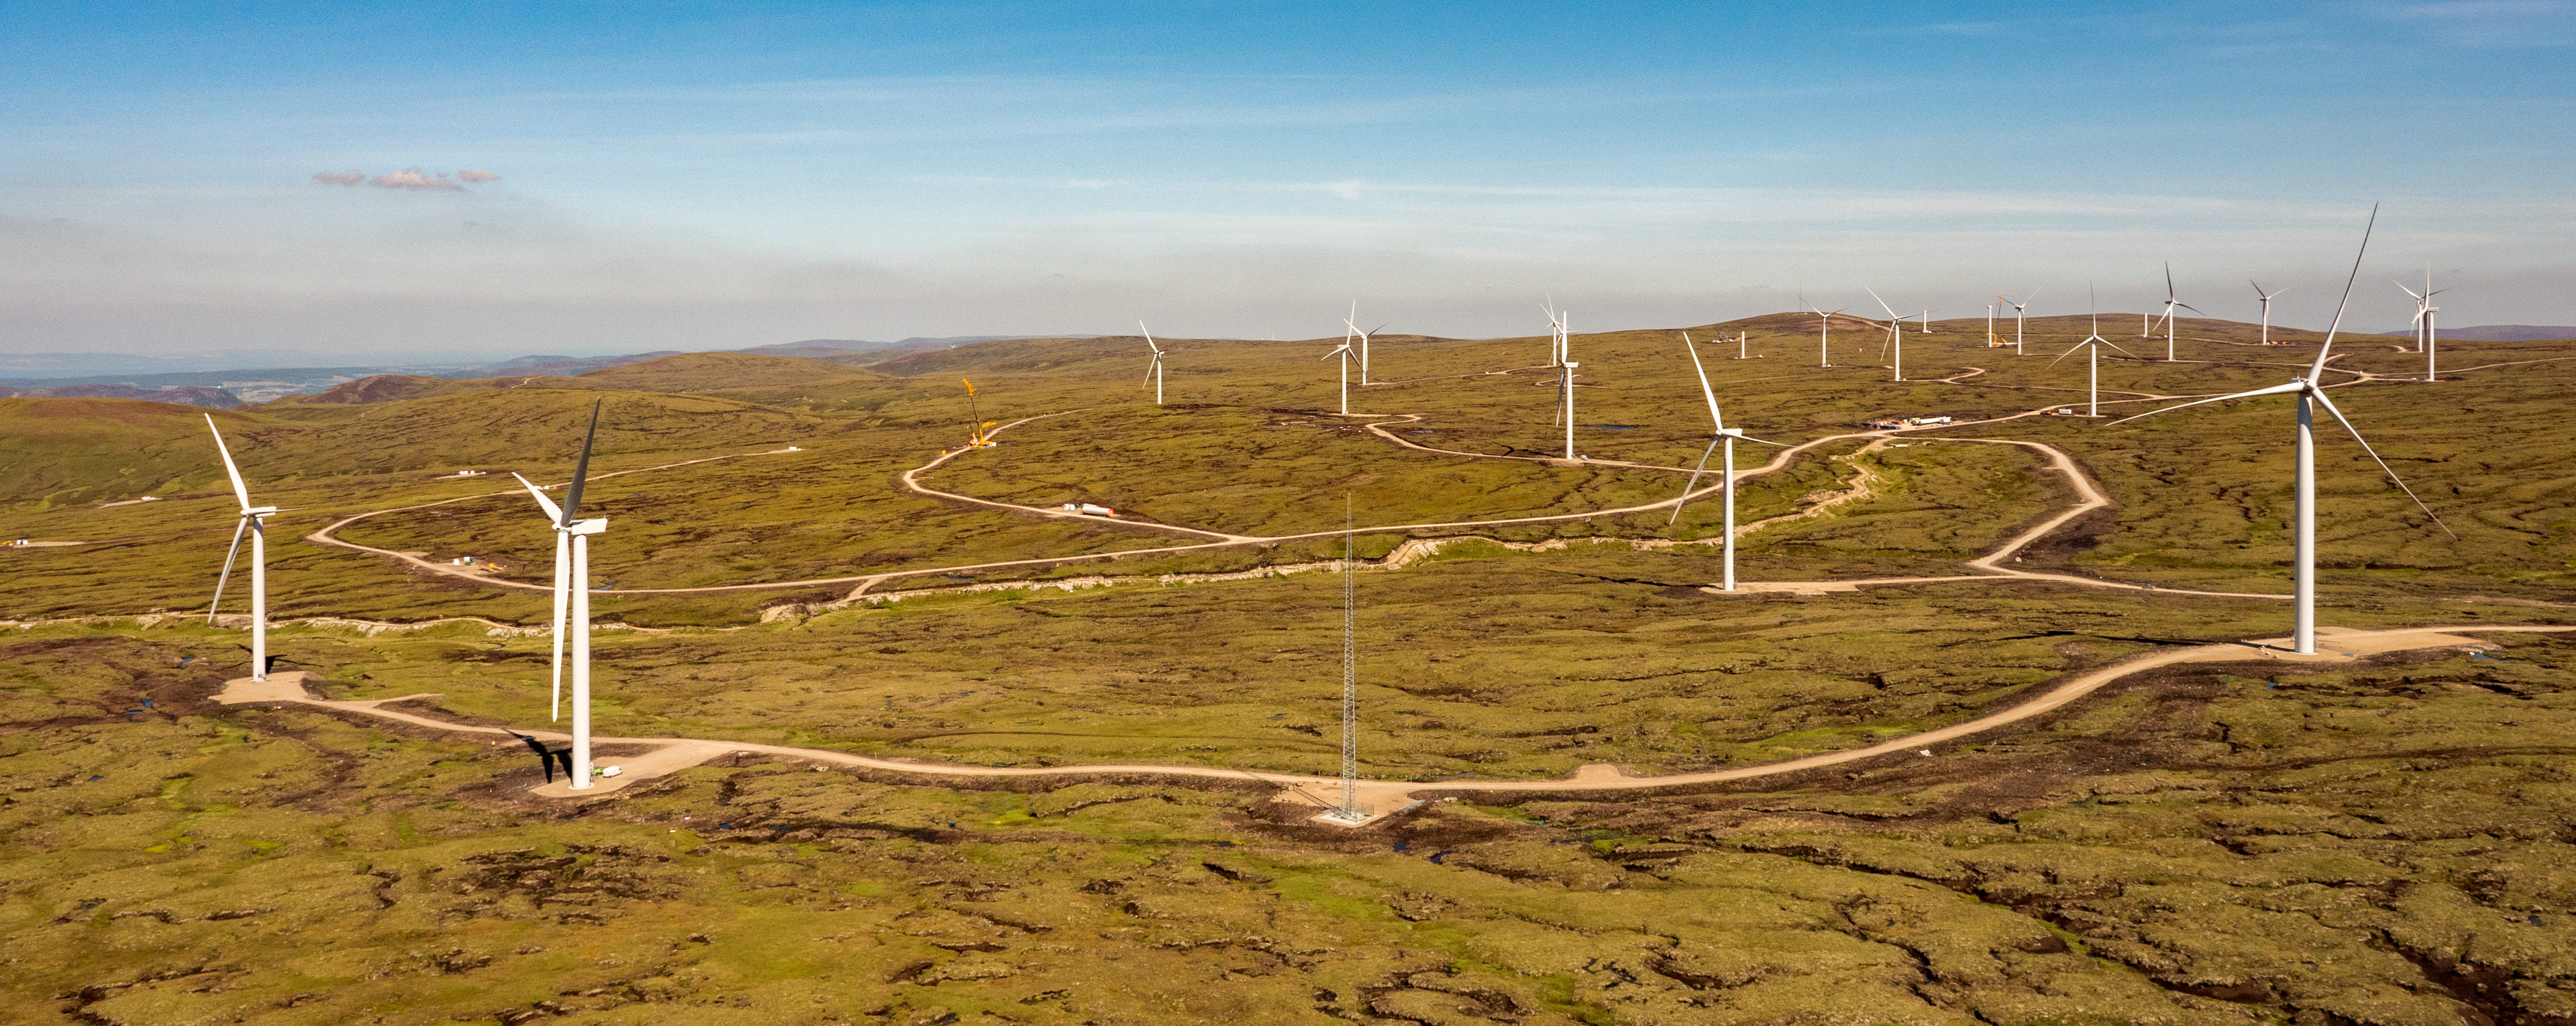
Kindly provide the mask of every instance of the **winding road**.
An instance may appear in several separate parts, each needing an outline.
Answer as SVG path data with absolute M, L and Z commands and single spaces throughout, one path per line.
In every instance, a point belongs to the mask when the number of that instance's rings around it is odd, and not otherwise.
M 1505 792 L 1575 793 L 1684 787 L 1778 776 L 1910 752 L 1931 758 L 1935 746 L 2048 713 L 2127 676 L 2180 663 L 2270 660 L 2293 663 L 2347 663 L 2385 652 L 2443 647 L 2484 648 L 2492 645 L 2468 634 L 2570 632 L 2576 627 L 2474 625 L 2368 631 L 2320 628 L 2321 651 L 2313 655 L 2293 654 L 2284 639 L 2188 646 L 2146 653 L 2073 677 L 2025 701 L 1982 717 L 1865 746 L 1758 765 L 1663 775 L 1631 775 L 1609 764 L 1589 764 L 1560 780 L 1356 781 L 1352 800 L 1369 818 L 1336 825 L 1359 826 L 1402 810 L 1429 796 Z M 649 746 L 647 753 L 615 760 L 622 772 L 578 793 L 561 781 L 531 789 L 533 793 L 558 798 L 594 797 L 731 754 L 750 753 L 802 759 L 819 764 L 938 779 L 1053 778 L 1071 782 L 1104 776 L 1253 781 L 1277 787 L 1323 811 L 1344 805 L 1343 782 L 1339 778 L 1185 765 L 1113 764 L 1036 768 L 974 766 L 872 757 L 833 750 L 704 739 L 593 736 L 593 744 Z M 438 730 L 550 741 L 570 740 L 562 732 L 461 724 L 385 707 L 438 695 L 418 694 L 379 700 L 342 701 L 314 697 L 305 690 L 303 672 L 284 672 L 262 681 L 231 679 L 214 699 L 225 705 L 295 704 L 376 717 Z

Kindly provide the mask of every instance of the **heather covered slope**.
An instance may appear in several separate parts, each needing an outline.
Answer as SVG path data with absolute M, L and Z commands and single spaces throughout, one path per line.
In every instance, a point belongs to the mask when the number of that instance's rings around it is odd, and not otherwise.
M 287 563 L 398 580 L 404 572 L 348 550 L 313 549 L 292 538 L 348 514 L 488 494 L 430 510 L 382 513 L 346 532 L 352 542 L 437 555 L 497 558 L 509 577 L 537 583 L 551 542 L 492 480 L 441 478 L 460 469 L 516 470 L 560 480 L 591 399 L 607 398 L 600 466 L 611 471 L 732 458 L 602 481 L 591 493 L 634 545 L 603 543 L 602 577 L 624 588 L 679 588 L 828 578 L 1169 544 L 1169 536 L 1047 521 L 905 493 L 900 475 L 962 439 L 972 419 L 959 377 L 977 381 L 986 419 L 1015 422 L 999 449 L 962 456 L 923 479 L 951 492 L 1048 507 L 1081 500 L 1138 512 L 1145 520 L 1237 533 L 1282 534 L 1331 528 L 1348 493 L 1368 525 L 1547 515 L 1653 502 L 1676 492 L 1705 445 L 1702 411 L 1675 330 L 1578 335 L 1577 448 L 1594 462 L 1574 467 L 1404 449 L 1328 414 L 1337 400 L 1333 364 L 1313 358 L 1339 339 L 1293 343 L 1174 339 L 1159 409 L 1140 390 L 1142 339 L 1011 340 L 896 356 L 869 370 L 790 358 L 698 353 L 598 372 L 355 404 L 281 403 L 224 416 L 241 458 L 268 500 L 294 508 L 276 540 Z M 2455 542 L 2331 429 L 2321 443 L 2329 587 L 2561 597 L 2570 579 L 2565 526 L 2576 518 L 2565 454 L 2576 448 L 2561 409 L 2572 366 L 2552 343 L 2458 343 L 2443 358 L 2473 388 L 2403 382 L 2422 359 L 2387 340 L 2348 339 L 2331 374 L 2341 405 L 2459 536 Z M 2283 589 L 2286 561 L 2288 415 L 2284 399 L 2226 404 L 2120 426 L 2041 415 L 1931 433 L 2045 442 L 2069 451 L 2108 489 L 2118 507 L 2074 526 L 2042 555 L 2077 572 L 2229 592 Z M 10 555 L 38 580 L 65 580 L 21 613 L 130 612 L 180 603 L 154 559 L 207 560 L 205 535 L 230 526 L 193 412 L 85 400 L 17 400 L 14 535 L 56 540 L 132 539 L 145 561 L 101 561 L 76 548 Z M 1879 360 L 1883 336 L 1854 319 L 1833 338 L 1840 367 L 1814 367 L 1813 317 L 1785 314 L 1689 329 L 1699 339 L 1750 331 L 1747 361 L 1710 345 L 1709 368 L 1732 417 L 1762 439 L 1793 443 L 1856 430 L 1884 415 L 2010 416 L 2082 401 L 2085 367 L 2052 355 L 2090 326 L 2084 317 L 2028 322 L 2031 356 L 1983 347 L 1981 322 L 1942 322 L 1905 340 L 1908 378 L 1894 383 Z M 1563 454 L 1542 337 L 1480 341 L 1387 338 L 1353 405 L 1397 437 L 1433 449 L 1535 458 Z M 1920 574 L 1969 554 L 2037 509 L 2007 499 L 2052 477 L 2024 454 L 1942 458 L 1997 461 L 1977 482 L 1945 471 L 1904 479 L 1909 519 L 1868 507 L 1746 539 L 1747 558 L 1795 577 Z M 2157 396 L 2211 393 L 2270 385 L 2303 370 L 2306 345 L 2261 348 L 2236 339 L 2248 326 L 2184 321 L 2180 363 L 2114 358 L 2101 365 L 2105 411 L 2122 415 L 2154 408 Z M 1748 520 L 1798 509 L 1804 497 L 1829 493 L 1864 466 L 1929 458 L 1920 447 L 1847 459 L 1857 443 L 1835 443 L 1753 480 L 1744 495 Z M 1569 537 L 1706 537 L 1714 503 L 1698 503 L 1667 528 L 1664 511 L 1476 532 L 1519 542 Z M 287 609 L 404 619 L 401 601 L 345 600 L 365 588 L 280 588 Z M 1236 569 L 1316 557 L 1298 546 L 1138 564 L 1141 571 Z M 440 609 L 517 616 L 515 596 L 437 586 Z M 203 497 L 204 508 L 83 505 L 151 494 Z M 764 600 L 739 594 L 724 615 L 746 616 Z M 330 607 L 296 604 L 289 593 L 327 596 Z

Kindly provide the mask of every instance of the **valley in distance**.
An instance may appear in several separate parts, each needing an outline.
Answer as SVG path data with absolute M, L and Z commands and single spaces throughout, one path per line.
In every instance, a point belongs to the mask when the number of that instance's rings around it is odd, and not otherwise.
M 0 1008 L 22 1023 L 1520 1023 L 2576 1023 L 2576 342 L 2444 331 L 2433 382 L 2412 337 L 2343 333 L 2317 372 L 2320 332 L 2182 317 L 2172 344 L 2115 330 L 2088 369 L 2086 316 L 2000 320 L 1887 321 L 1786 312 L 1688 328 L 1478 340 L 1375 333 L 1343 371 L 1333 340 L 1164 339 L 1158 405 L 1144 336 L 999 339 L 847 351 L 679 353 L 608 365 L 365 377 L 225 409 L 103 396 L 1 397 L 0 625 Z M 2118 420 L 2313 375 L 2318 389 L 2313 654 L 2296 651 L 2295 400 L 2288 392 Z M 604 517 L 568 596 L 588 600 L 588 777 L 566 777 L 574 706 L 557 706 L 557 534 Z M 244 524 L 264 531 L 255 590 L 245 540 L 211 624 L 207 608 Z M 1357 769 L 1343 790 L 1346 642 Z

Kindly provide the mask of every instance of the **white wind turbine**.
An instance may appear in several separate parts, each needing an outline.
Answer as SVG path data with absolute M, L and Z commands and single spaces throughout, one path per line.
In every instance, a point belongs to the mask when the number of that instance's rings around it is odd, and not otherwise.
M 1580 364 L 1570 359 L 1570 314 L 1552 309 L 1552 302 L 1546 309 L 1552 326 L 1552 367 L 1559 371 L 1559 387 L 1558 422 L 1563 425 L 1566 460 L 1576 459 L 1574 439 L 1574 399 L 1573 392 L 1575 372 Z
M 1996 347 L 1994 327 L 1994 322 L 1998 304 L 1987 304 L 1986 309 L 1987 335 L 1987 349 Z
M 2268 293 L 2261 289 L 2260 284 L 2249 279 L 2249 283 L 2257 293 L 2261 306 L 2261 344 L 2269 347 L 2268 326 L 2268 303 L 2286 289 L 2276 290 Z
M 1919 315 L 1920 318 L 1918 334 L 1928 335 L 1932 333 L 1929 322 L 1928 315 L 1928 308 L 1921 311 Z
M 1346 319 L 1346 342 L 1355 337 L 1359 343 L 1357 351 L 1360 383 L 1363 387 L 1370 383 L 1370 338 L 1377 331 L 1382 331 L 1385 326 L 1383 323 L 1379 328 L 1366 331 L 1355 328 L 1356 306 L 1354 301 L 1351 313 Z
M 1820 368 L 1830 367 L 1829 354 L 1830 317 L 1841 313 L 1844 307 L 1830 313 L 1824 312 L 1819 308 L 1811 310 L 1820 316 Z
M 1163 357 L 1165 353 L 1154 341 L 1144 323 L 1139 320 L 1140 329 L 1152 352 L 1148 376 L 1155 389 L 1155 401 L 1158 406 L 1163 404 Z
M 2363 257 L 2376 213 L 2375 205 L 2336 317 L 2307 374 L 2280 385 L 2180 404 L 2117 421 L 2113 425 L 2187 407 L 2236 399 L 2285 394 L 2296 395 L 2294 607 L 2293 651 L 2299 654 L 2315 653 L 2315 468 L 2313 407 L 2321 406 L 2343 425 L 2390 477 L 2445 533 L 2452 533 L 2374 451 L 2328 397 L 2319 382 Z
M 1735 553 L 1736 549 L 1734 443 L 1739 439 L 1777 446 L 1782 444 L 1748 437 L 1741 428 L 1727 428 L 1702 364 L 1688 335 L 1684 333 L 1686 349 L 1690 355 L 1713 422 L 1713 438 L 1676 505 L 1667 526 L 1677 521 L 1679 512 L 1695 489 L 1697 479 L 1704 470 L 1711 453 L 1723 446 L 1722 478 L 1723 482 L 1722 523 L 1723 568 L 1721 590 L 1735 591 Z
M 2432 297 L 2442 291 L 2433 289 L 2431 271 L 2428 265 L 2426 277 L 2426 290 L 2419 295 L 2399 282 L 2398 287 L 2416 299 L 2418 308 L 2415 317 L 2419 350 L 2427 355 L 2427 373 L 2424 380 L 2429 383 L 2437 380 L 2436 367 L 2437 332 L 2436 319 L 2439 307 L 2432 305 Z
M 1340 414 L 1348 415 L 1348 403 L 1353 347 L 1348 340 L 1320 359 L 1332 359 L 1337 356 L 1341 358 L 1340 399 Z
M 1882 348 L 1884 354 L 1891 345 L 1894 351 L 1893 374 L 1892 381 L 1904 381 L 1902 370 L 1902 333 L 1901 318 L 1872 290 L 1865 288 L 1875 301 L 1879 302 L 1883 310 L 1888 313 L 1887 339 Z
M 252 506 L 243 480 L 210 414 L 205 417 L 214 437 L 239 505 L 239 519 L 209 611 L 208 623 L 212 624 L 246 529 L 252 536 L 250 613 L 252 642 L 252 681 L 267 681 L 268 668 L 265 640 L 266 617 L 265 570 L 265 519 L 279 511 L 275 506 Z
M 2024 355 L 2024 333 L 2026 308 L 2029 303 L 2035 301 L 2037 290 L 2035 289 L 2022 303 L 2014 303 L 2001 295 L 1997 296 L 1999 301 L 2012 307 L 2015 312 L 2015 340 L 2016 356 Z
M 587 466 L 603 400 L 597 400 L 564 504 L 559 509 L 542 490 L 514 472 L 546 514 L 557 535 L 554 635 L 555 639 L 556 718 L 560 718 L 560 692 L 566 639 L 569 635 L 573 715 L 570 788 L 587 789 L 593 786 L 590 753 L 591 743 L 590 589 L 588 573 L 588 539 L 607 530 L 607 519 L 576 520 L 587 474 Z
M 2163 324 L 2164 324 L 2168 346 L 2167 362 L 2176 362 L 2175 349 L 2175 323 L 2179 316 L 2175 312 L 2177 308 L 2199 313 L 2197 309 L 2178 301 L 2170 271 L 2170 266 L 2168 262 L 2164 267 L 2168 281 L 2168 298 L 2165 304 Z
M 2048 366 L 2053 367 L 2078 349 L 2088 350 L 2088 417 L 2098 417 L 2098 354 L 2100 345 L 2109 345 L 2127 355 L 2135 356 L 2098 335 L 2098 311 L 2093 316 L 2093 329 L 2086 339 L 2064 353 Z
M 1750 358 L 1747 355 L 1749 332 L 1740 330 L 1738 334 L 1739 350 L 1738 360 Z

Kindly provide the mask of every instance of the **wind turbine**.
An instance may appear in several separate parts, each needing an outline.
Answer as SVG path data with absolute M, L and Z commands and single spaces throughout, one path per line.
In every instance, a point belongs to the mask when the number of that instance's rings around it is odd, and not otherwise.
M 1348 415 L 1348 398 L 1353 346 L 1347 341 L 1321 358 L 1332 359 L 1338 355 L 1341 359 L 1340 402 L 1340 414 Z
M 1820 317 L 1820 368 L 1834 366 L 1829 363 L 1829 339 L 1830 317 L 1841 313 L 1844 308 L 1839 308 L 1829 314 L 1818 309 L 1814 310 Z
M 1998 304 L 1988 304 L 1986 308 L 1987 334 L 1986 348 L 1992 348 L 1996 347 L 1994 327 L 1994 321 Z
M 2428 265 L 2425 292 L 2419 295 L 2399 282 L 2397 286 L 2417 300 L 2418 311 L 2415 317 L 2419 348 L 2427 357 L 2427 373 L 2424 380 L 2428 382 L 2436 381 L 2436 359 L 2437 337 L 2436 318 L 2439 308 L 2431 303 L 2432 297 L 2440 293 L 2433 289 L 2431 271 Z
M 1749 332 L 1740 329 L 1738 334 L 1739 348 L 1739 360 L 1748 359 L 1747 352 Z
M 2190 310 L 2196 313 L 2201 313 L 2197 309 L 2181 303 L 2176 296 L 2169 261 L 2165 266 L 2166 276 L 2168 280 L 2168 299 L 2165 304 L 2164 321 L 2168 346 L 2167 362 L 2176 362 L 2174 329 L 2177 316 L 2175 312 L 2176 308 Z
M 2328 397 L 2319 382 L 2366 249 L 2377 210 L 2375 205 L 2335 318 L 2307 374 L 2280 385 L 2180 404 L 2121 420 L 2117 424 L 2183 408 L 2228 400 L 2283 394 L 2296 395 L 2294 610 L 2293 652 L 2312 655 L 2315 651 L 2315 468 L 2313 407 L 2321 406 L 2343 425 L 2390 477 L 2445 533 L 2452 533 L 2374 451 Z
M 2013 303 L 2000 294 L 1997 300 L 2014 308 L 2016 324 L 2015 340 L 2016 356 L 2023 355 L 2024 331 L 2026 308 L 2029 303 L 2035 301 L 2037 291 L 2036 289 L 2021 303 Z
M 2260 284 L 2249 279 L 2249 283 L 2257 293 L 2261 304 L 2261 320 L 2262 326 L 2261 345 L 2270 346 L 2268 335 L 2268 304 L 2273 298 L 2287 289 L 2277 290 L 2267 293 L 2261 289 Z
M 1722 465 L 1723 493 L 1722 514 L 1723 548 L 1721 591 L 1735 591 L 1735 499 L 1734 442 L 1739 439 L 1773 445 L 1783 444 L 1748 437 L 1741 428 L 1727 428 L 1701 362 L 1688 336 L 1684 332 L 1684 340 L 1713 420 L 1713 438 L 1676 505 L 1667 526 L 1677 521 L 1681 508 L 1695 489 L 1696 481 L 1704 470 L 1710 455 L 1722 445 L 1724 452 Z
M 588 570 L 589 538 L 607 530 L 607 519 L 576 520 L 603 400 L 595 400 L 593 413 L 563 505 L 559 509 L 542 490 L 514 472 L 547 515 L 558 536 L 555 597 L 556 676 L 560 690 L 566 638 L 569 634 L 573 715 L 570 787 L 577 790 L 592 788 L 590 749 L 591 734 L 590 593 Z
M 279 511 L 275 506 L 252 506 L 243 480 L 216 425 L 208 413 L 206 420 L 214 437 L 240 508 L 236 530 L 209 611 L 208 623 L 212 624 L 245 530 L 252 537 L 250 610 L 252 643 L 252 681 L 266 681 L 268 669 L 265 640 L 266 616 L 265 571 L 265 519 Z
M 1553 310 L 1552 303 L 1546 308 L 1552 327 L 1552 366 L 1559 371 L 1560 396 L 1557 412 L 1564 431 L 1565 457 L 1568 461 L 1576 459 L 1573 435 L 1574 427 L 1574 414 L 1573 381 L 1578 363 L 1570 359 L 1570 317 L 1567 313 Z
M 1148 375 L 1155 389 L 1155 401 L 1158 406 L 1163 404 L 1163 358 L 1165 351 L 1161 350 L 1152 338 L 1144 323 L 1139 320 L 1140 329 L 1152 352 Z
M 2088 417 L 2098 417 L 2098 353 L 2100 345 L 2109 345 L 2127 355 L 2135 356 L 2098 335 L 2098 311 L 2092 315 L 2093 326 L 2088 338 L 2067 351 L 2048 366 L 2053 367 L 2078 349 L 2088 349 Z
M 1921 311 L 1920 316 L 1920 323 L 1919 334 L 1927 335 L 1932 333 L 1930 328 L 1928 316 L 1928 308 Z
M 1873 290 L 1865 288 L 1875 301 L 1879 302 L 1883 310 L 1889 315 L 1887 345 L 1883 345 L 1883 353 L 1891 344 L 1894 349 L 1893 376 L 1892 380 L 1900 382 L 1904 380 L 1902 373 L 1902 335 L 1901 320 Z
M 1354 336 L 1358 339 L 1358 361 L 1360 373 L 1360 385 L 1365 386 L 1370 383 L 1369 376 L 1370 369 L 1369 346 L 1371 336 L 1377 331 L 1382 331 L 1385 325 L 1381 324 L 1380 328 L 1367 331 L 1357 329 L 1355 324 L 1356 306 L 1354 301 L 1351 314 L 1346 319 L 1347 334 L 1346 343 Z

